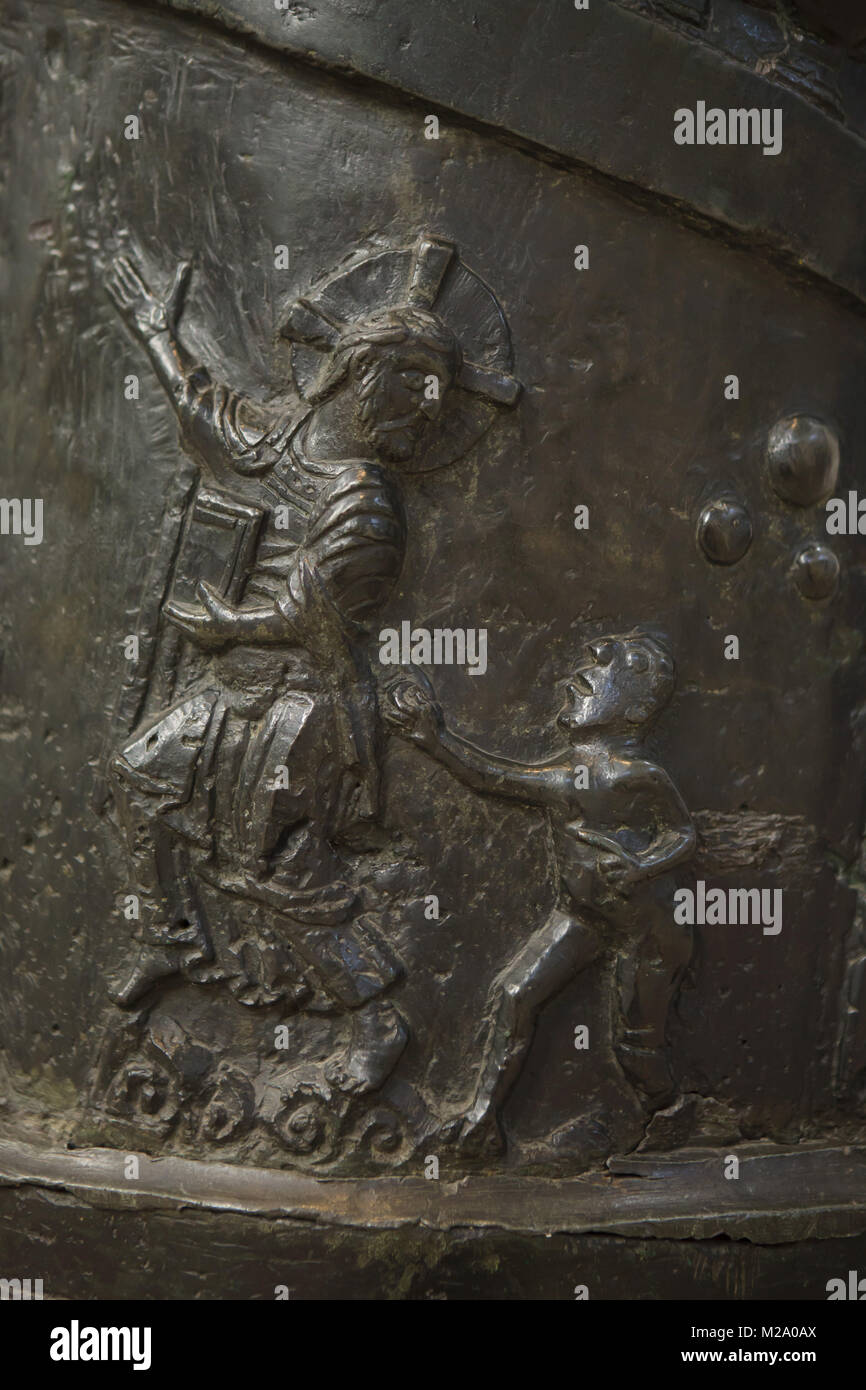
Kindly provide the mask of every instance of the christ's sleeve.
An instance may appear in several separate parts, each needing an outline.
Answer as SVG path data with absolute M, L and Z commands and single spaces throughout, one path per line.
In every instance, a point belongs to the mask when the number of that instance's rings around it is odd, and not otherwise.
M 279 458 L 295 418 L 284 402 L 262 403 L 213 380 L 205 367 L 197 366 L 185 376 L 183 387 L 176 397 L 176 407 L 184 443 L 218 478 L 228 470 L 245 475 L 265 473 Z

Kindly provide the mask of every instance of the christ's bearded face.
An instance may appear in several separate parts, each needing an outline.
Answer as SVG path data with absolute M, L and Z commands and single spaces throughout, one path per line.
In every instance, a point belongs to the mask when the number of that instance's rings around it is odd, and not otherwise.
M 388 462 L 404 463 L 413 458 L 431 424 L 439 415 L 445 394 L 453 382 L 452 367 L 445 355 L 428 346 L 410 341 L 390 348 L 363 368 L 357 379 L 356 388 L 361 403 L 360 416 L 361 427 L 379 457 Z

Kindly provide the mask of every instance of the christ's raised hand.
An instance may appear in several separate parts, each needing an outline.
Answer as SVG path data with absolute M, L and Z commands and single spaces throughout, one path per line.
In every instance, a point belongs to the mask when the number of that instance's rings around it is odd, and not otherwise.
M 139 264 L 130 256 L 122 255 L 114 259 L 104 281 L 106 290 L 115 305 L 137 335 L 147 341 L 162 332 L 174 333 L 182 310 L 191 270 L 191 262 L 185 261 L 178 265 L 170 292 L 163 300 L 151 290 L 144 279 Z

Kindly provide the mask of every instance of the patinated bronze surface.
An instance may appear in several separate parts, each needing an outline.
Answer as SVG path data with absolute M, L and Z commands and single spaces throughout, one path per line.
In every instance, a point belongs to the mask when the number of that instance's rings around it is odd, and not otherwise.
M 1 1236 L 4 1261 L 29 1265 L 55 1236 L 63 1253 L 46 1272 L 60 1296 L 271 1297 L 286 1259 L 316 1266 L 294 1297 L 826 1297 L 826 1282 L 866 1258 L 866 943 L 863 924 L 863 332 L 866 266 L 861 242 L 865 28 L 845 5 L 749 5 L 730 0 L 415 5 L 331 0 L 317 4 L 13 0 L 0 46 L 9 115 L 3 134 L 5 285 L 2 744 L 3 833 Z M 55 1189 L 67 1193 L 65 1235 L 51 1223 Z

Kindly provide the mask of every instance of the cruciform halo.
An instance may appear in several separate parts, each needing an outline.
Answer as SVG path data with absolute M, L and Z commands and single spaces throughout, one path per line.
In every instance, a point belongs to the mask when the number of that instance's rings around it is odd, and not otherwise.
M 295 300 L 279 330 L 292 344 L 291 367 L 300 398 L 306 399 L 318 378 L 323 354 L 335 350 L 346 332 L 378 310 L 410 305 L 435 314 L 454 334 L 461 348 L 462 362 L 456 381 L 446 396 L 436 429 L 412 461 L 403 466 L 405 472 L 427 472 L 447 466 L 465 455 L 491 427 L 500 406 L 514 406 L 523 388 L 512 374 L 513 357 L 509 330 L 502 309 L 489 286 L 460 259 L 455 243 L 426 231 L 410 246 L 376 252 L 353 261 L 324 281 L 310 296 Z

